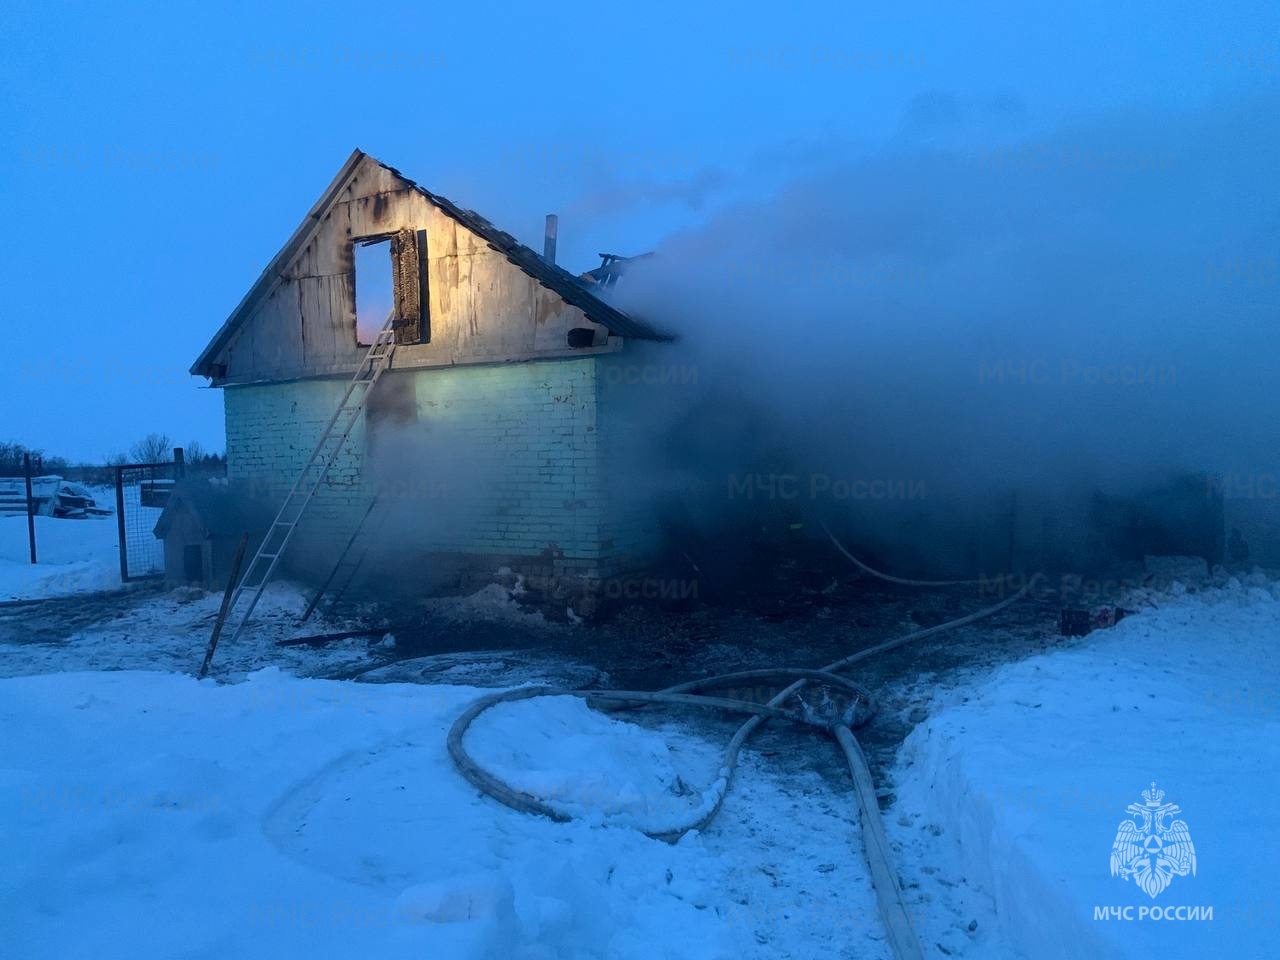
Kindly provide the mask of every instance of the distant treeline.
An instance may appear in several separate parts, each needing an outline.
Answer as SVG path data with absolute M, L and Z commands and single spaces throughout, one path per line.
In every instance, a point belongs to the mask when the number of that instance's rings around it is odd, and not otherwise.
M 23 474 L 25 457 L 31 456 L 33 471 L 39 474 L 55 474 L 88 483 L 108 483 L 114 478 L 114 467 L 127 464 L 165 462 L 172 459 L 174 446 L 169 437 L 159 433 L 151 433 L 130 446 L 128 453 L 107 454 L 99 463 L 74 463 L 66 458 L 14 441 L 0 441 L 0 476 L 17 476 Z M 184 461 L 189 469 L 203 473 L 224 473 L 226 465 L 225 453 L 209 452 L 198 442 L 193 441 L 184 446 Z

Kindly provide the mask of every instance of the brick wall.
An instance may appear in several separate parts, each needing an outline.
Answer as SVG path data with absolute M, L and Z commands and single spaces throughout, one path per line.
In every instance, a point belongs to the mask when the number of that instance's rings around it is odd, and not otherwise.
M 227 468 L 229 480 L 246 482 L 251 496 L 262 498 L 277 508 L 284 500 L 346 390 L 346 380 L 307 380 L 291 382 L 226 388 L 224 394 L 227 446 Z M 346 542 L 367 505 L 370 494 L 363 481 L 365 434 L 362 417 L 309 507 L 289 549 L 287 567 L 297 574 L 311 577 L 335 559 L 334 544 Z
M 312 578 L 326 574 L 357 525 L 376 489 L 380 499 L 369 526 L 379 525 L 378 540 L 404 564 L 406 555 L 457 555 L 477 558 L 488 568 L 511 564 L 556 577 L 603 578 L 636 566 L 650 552 L 655 534 L 649 515 L 628 500 L 630 465 L 621 458 L 630 414 L 607 409 L 612 391 L 597 356 L 565 360 L 391 372 L 380 383 L 404 398 L 391 406 L 392 414 L 378 413 L 368 433 L 363 418 L 311 505 L 287 554 L 291 572 Z M 308 380 L 231 388 L 225 390 L 228 473 L 277 505 L 283 500 L 346 388 L 343 380 Z
M 417 421 L 393 430 L 394 441 L 378 452 L 379 469 L 387 458 L 406 462 L 415 475 L 439 478 L 439 483 L 417 513 L 422 524 L 415 537 L 426 550 L 528 558 L 550 551 L 561 555 L 570 567 L 589 568 L 599 560 L 600 495 L 594 358 L 534 363 L 459 367 L 402 374 L 412 376 Z M 431 511 L 447 514 L 434 522 Z

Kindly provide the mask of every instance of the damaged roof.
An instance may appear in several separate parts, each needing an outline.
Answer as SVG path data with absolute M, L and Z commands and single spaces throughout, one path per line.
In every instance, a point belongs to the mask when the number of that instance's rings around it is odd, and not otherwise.
M 674 340 L 672 335 L 605 302 L 593 293 L 582 280 L 537 253 L 475 212 L 460 207 L 445 197 L 430 192 L 396 169 L 357 149 L 351 155 L 287 242 L 270 262 L 191 367 L 190 374 L 212 376 L 215 358 L 231 341 L 240 325 L 271 290 L 294 258 L 310 241 L 325 213 L 335 201 L 359 164 L 366 158 L 394 175 L 448 216 L 478 236 L 527 275 L 557 294 L 567 303 L 581 310 L 588 319 L 605 327 L 610 333 L 626 338 L 667 342 Z
M 588 319 L 600 324 L 616 335 L 634 339 L 672 341 L 673 336 L 606 303 L 590 291 L 580 279 L 539 254 L 473 211 L 462 209 L 444 197 L 431 193 L 398 170 L 370 157 L 373 161 L 404 181 L 444 213 L 486 241 L 491 248 L 501 253 L 525 273 L 559 295 L 565 302 L 582 310 Z

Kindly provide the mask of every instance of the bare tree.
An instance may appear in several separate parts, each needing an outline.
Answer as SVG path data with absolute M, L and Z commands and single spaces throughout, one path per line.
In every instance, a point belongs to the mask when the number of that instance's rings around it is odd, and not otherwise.
M 170 438 L 166 435 L 152 432 L 143 439 L 132 444 L 129 451 L 131 459 L 136 463 L 153 463 L 166 461 L 171 457 L 172 445 Z
M 21 443 L 13 442 L 0 442 L 0 473 L 18 473 L 22 471 L 24 454 L 29 454 L 35 457 L 39 456 L 40 451 L 31 450 Z
M 45 454 L 43 450 L 28 447 L 22 443 L 7 441 L 0 443 L 0 474 L 20 474 L 24 469 L 24 457 L 29 454 L 36 469 L 42 472 L 56 473 L 64 471 L 68 466 L 68 462 L 65 458 Z

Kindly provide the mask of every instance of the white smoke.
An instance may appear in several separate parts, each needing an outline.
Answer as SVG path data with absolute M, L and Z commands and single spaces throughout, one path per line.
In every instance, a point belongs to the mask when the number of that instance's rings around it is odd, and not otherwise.
M 683 340 L 665 352 L 669 363 L 696 364 L 699 388 L 760 412 L 747 449 L 722 449 L 725 424 L 703 435 L 708 476 L 757 469 L 763 448 L 784 449 L 790 463 L 837 482 L 914 482 L 939 513 L 991 508 L 1021 489 L 1052 497 L 1089 489 L 1122 494 L 1182 471 L 1238 476 L 1275 475 L 1280 438 L 1280 268 L 1275 242 L 1280 234 L 1280 96 L 1269 92 L 1218 100 L 1186 113 L 1125 112 L 1084 122 L 1038 139 L 983 148 L 962 130 L 948 132 L 946 148 L 905 136 L 888 147 L 833 157 L 824 170 L 713 217 L 703 228 L 671 237 L 651 260 L 637 263 L 617 292 L 622 307 L 673 327 Z M 667 437 L 675 426 L 665 421 L 654 432 Z

